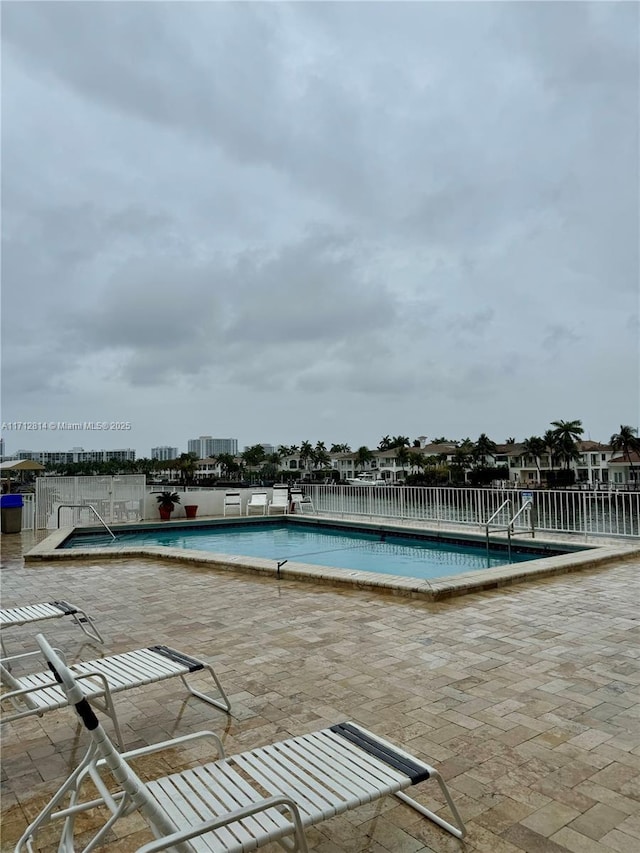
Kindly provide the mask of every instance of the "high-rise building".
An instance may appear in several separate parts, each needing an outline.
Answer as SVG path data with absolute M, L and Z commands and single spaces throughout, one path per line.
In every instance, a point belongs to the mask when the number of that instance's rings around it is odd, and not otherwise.
M 179 455 L 177 447 L 164 446 L 160 446 L 151 449 L 151 459 L 156 459 L 160 461 L 166 461 L 176 459 Z
M 31 459 L 44 464 L 49 463 L 58 464 L 97 461 L 101 462 L 116 461 L 135 461 L 136 453 L 134 449 L 104 450 L 87 451 L 79 447 L 75 447 L 70 451 L 40 451 L 18 450 L 16 459 Z
M 214 438 L 210 436 L 201 436 L 196 439 L 192 439 L 188 441 L 188 452 L 197 454 L 198 458 L 203 459 L 218 456 L 222 454 L 228 454 L 236 457 L 238 450 L 238 441 L 234 438 Z

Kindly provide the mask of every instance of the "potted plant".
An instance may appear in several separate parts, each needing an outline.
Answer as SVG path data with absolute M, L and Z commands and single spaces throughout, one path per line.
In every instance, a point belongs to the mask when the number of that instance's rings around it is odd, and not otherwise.
M 169 520 L 176 504 L 180 503 L 180 497 L 177 492 L 164 491 L 159 494 L 156 497 L 159 507 L 160 516 L 162 520 Z

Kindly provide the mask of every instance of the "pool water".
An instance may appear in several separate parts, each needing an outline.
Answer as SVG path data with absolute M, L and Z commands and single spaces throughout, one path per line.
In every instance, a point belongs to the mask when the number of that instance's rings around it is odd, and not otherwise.
M 68 548 L 158 546 L 199 550 L 213 553 L 270 559 L 277 563 L 286 561 L 423 579 L 428 579 L 531 560 L 559 552 L 513 551 L 509 561 L 507 551 L 498 550 L 487 552 L 486 546 L 473 542 L 468 545 L 412 536 L 405 536 L 387 531 L 346 530 L 319 525 L 311 527 L 286 523 L 252 523 L 244 525 L 158 528 L 117 533 L 117 540 L 106 540 L 104 535 L 75 533 L 61 547 Z

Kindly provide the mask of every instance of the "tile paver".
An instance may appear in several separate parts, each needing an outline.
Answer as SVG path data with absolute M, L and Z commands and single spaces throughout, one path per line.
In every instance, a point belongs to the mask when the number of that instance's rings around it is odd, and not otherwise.
M 463 845 L 392 798 L 326 821 L 308 832 L 313 853 L 523 853 L 584 853 L 632 850 L 640 834 L 640 629 L 640 560 L 624 559 L 607 566 L 437 602 L 381 594 L 375 591 L 208 569 L 187 563 L 135 558 L 24 564 L 21 553 L 36 541 L 27 534 L 2 536 L 2 606 L 64 597 L 87 608 L 107 638 L 105 649 L 90 644 L 72 625 L 48 625 L 44 633 L 72 659 L 96 657 L 163 642 L 212 661 L 233 703 L 232 719 L 183 695 L 180 685 L 155 685 L 116 697 L 125 740 L 132 747 L 208 727 L 219 733 L 229 754 L 352 718 L 440 766 L 469 828 Z M 12 850 L 18 836 L 63 779 L 71 762 L 81 755 L 83 740 L 68 709 L 2 726 L 2 852 Z M 117 826 L 104 848 L 112 853 L 127 853 L 151 838 L 136 816 Z M 29 649 L 30 631 L 25 627 L 3 632 L 11 653 Z M 172 770 L 205 757 L 194 749 L 170 757 Z M 162 764 L 144 761 L 143 772 L 157 772 Z M 47 841 L 43 853 L 56 849 Z M 432 803 L 442 802 L 434 789 Z

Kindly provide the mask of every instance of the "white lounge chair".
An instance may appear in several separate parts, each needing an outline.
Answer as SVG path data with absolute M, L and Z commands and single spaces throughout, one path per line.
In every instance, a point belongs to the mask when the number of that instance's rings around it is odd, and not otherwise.
M 250 500 L 247 502 L 246 509 L 246 516 L 250 515 L 250 511 L 256 510 L 262 515 L 266 514 L 268 503 L 268 497 L 266 492 L 264 493 L 254 493 L 250 496 Z
M 281 511 L 285 514 L 289 512 L 289 492 L 288 487 L 274 487 L 272 498 L 268 505 L 268 514 L 272 514 L 272 510 L 276 512 Z
M 102 644 L 104 640 L 91 617 L 82 609 L 64 600 L 56 600 L 51 602 L 0 609 L 0 630 L 20 626 L 34 622 L 51 619 L 55 619 L 70 616 L 86 635 L 92 639 Z M 6 651 L 3 639 L 0 634 L 0 645 L 3 657 L 6 657 Z
M 346 723 L 226 758 L 219 738 L 212 732 L 201 732 L 118 755 L 72 674 L 40 634 L 38 643 L 90 735 L 92 741 L 82 761 L 18 841 L 15 852 L 34 849 L 40 829 L 47 828 L 47 842 L 53 843 L 50 823 L 63 819 L 57 850 L 61 853 L 74 851 L 74 816 L 106 805 L 111 814 L 83 850 L 96 849 L 119 818 L 140 810 L 157 839 L 138 848 L 138 853 L 155 853 L 160 850 L 244 853 L 276 840 L 285 850 L 307 852 L 305 828 L 391 793 L 457 838 L 463 838 L 466 830 L 447 788 L 436 769 L 355 724 Z M 129 760 L 202 738 L 212 739 L 220 756 L 215 761 L 144 783 L 129 766 Z M 456 824 L 450 823 L 403 793 L 405 789 L 431 779 L 438 783 Z M 98 799 L 91 790 L 89 802 L 81 800 L 81 785 L 88 775 L 98 789 Z M 107 787 L 101 775 L 110 773 L 118 788 Z
M 112 697 L 116 693 L 179 676 L 190 694 L 228 713 L 232 710 L 229 701 L 213 668 L 207 663 L 165 646 L 158 645 L 90 661 L 75 663 L 70 668 L 81 681 L 88 700 L 111 718 L 120 747 L 124 748 L 123 738 Z M 0 697 L 3 723 L 66 707 L 67 701 L 64 691 L 58 686 L 49 670 L 18 676 L 12 674 L 8 665 L 18 661 L 24 662 L 36 656 L 41 660 L 41 652 L 35 651 L 0 660 L 0 679 L 6 691 Z M 196 689 L 186 680 L 191 673 L 206 673 L 211 676 L 220 695 L 219 700 Z
M 241 515 L 241 496 L 240 492 L 228 492 L 224 495 L 223 504 L 223 517 L 236 511 L 238 515 Z
M 291 490 L 290 497 L 292 505 L 292 511 L 302 514 L 306 508 L 315 513 L 315 508 L 312 500 L 310 496 L 303 494 L 302 489 L 293 487 Z

